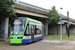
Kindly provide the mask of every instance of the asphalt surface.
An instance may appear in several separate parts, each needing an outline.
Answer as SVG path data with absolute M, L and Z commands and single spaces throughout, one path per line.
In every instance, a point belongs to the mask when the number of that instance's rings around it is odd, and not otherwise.
M 39 41 L 28 44 L 16 45 L 10 45 L 9 43 L 5 44 L 1 44 L 0 46 L 0 50 L 75 50 L 75 44 L 67 43 L 61 43 L 63 44 L 58 43 L 54 43 L 46 42 L 41 42 L 44 40 L 51 40 L 47 37 L 43 38 L 45 39 Z

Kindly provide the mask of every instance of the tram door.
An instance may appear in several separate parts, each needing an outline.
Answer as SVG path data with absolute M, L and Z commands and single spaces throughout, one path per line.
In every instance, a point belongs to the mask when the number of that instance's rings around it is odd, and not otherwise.
M 33 25 L 31 25 L 31 41 L 34 41 L 34 37 L 35 31 L 35 26 Z

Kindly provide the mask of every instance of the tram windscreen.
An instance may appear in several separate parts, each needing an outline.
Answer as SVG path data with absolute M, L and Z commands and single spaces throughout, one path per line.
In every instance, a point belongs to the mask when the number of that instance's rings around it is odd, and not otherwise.
M 23 21 L 21 20 L 13 20 L 11 23 L 11 35 L 22 35 L 23 33 Z

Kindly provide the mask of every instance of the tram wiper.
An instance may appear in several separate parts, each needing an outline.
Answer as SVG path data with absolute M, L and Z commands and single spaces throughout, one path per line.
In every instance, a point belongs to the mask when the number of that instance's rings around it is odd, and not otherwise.
M 14 35 L 13 33 L 12 35 Z

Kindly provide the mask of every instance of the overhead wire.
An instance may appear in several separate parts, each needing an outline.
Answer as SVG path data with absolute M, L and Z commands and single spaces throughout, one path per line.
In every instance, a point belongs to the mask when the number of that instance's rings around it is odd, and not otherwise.
M 38 3 L 44 0 L 41 0 L 37 2 L 36 2 L 33 0 L 31 1 L 35 2 L 31 4 L 37 4 L 39 7 L 39 4 Z

